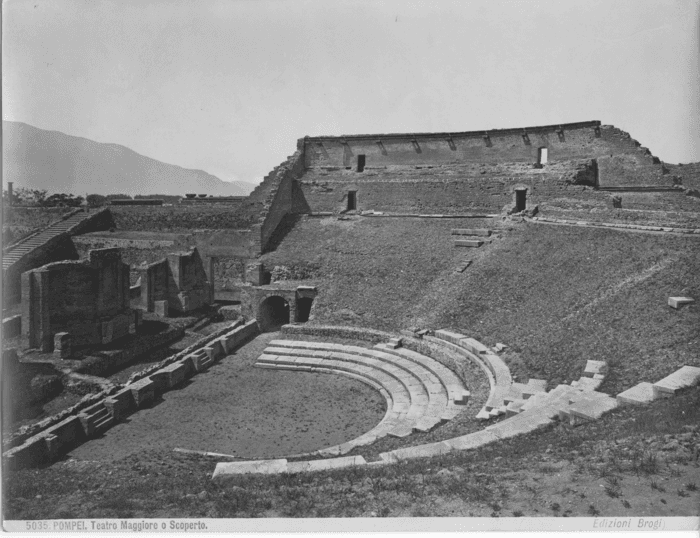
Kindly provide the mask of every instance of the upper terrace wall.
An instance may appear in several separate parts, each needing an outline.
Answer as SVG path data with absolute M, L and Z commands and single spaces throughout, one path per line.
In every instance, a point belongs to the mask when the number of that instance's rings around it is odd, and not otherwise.
M 392 166 L 385 169 L 369 169 L 361 174 L 345 171 L 326 171 L 318 169 L 308 171 L 298 183 L 305 200 L 313 212 L 340 212 L 347 209 L 348 191 L 355 191 L 356 209 L 400 213 L 416 213 L 457 214 L 469 212 L 493 213 L 513 204 L 515 188 L 527 188 L 527 206 L 558 197 L 584 196 L 584 192 L 591 194 L 596 183 L 596 166 L 593 160 L 552 163 L 543 169 L 536 169 L 526 163 L 515 163 L 492 165 L 478 165 Z
M 570 124 L 458 133 L 429 133 L 358 135 L 334 137 L 308 137 L 304 139 L 306 169 L 327 167 L 357 170 L 359 156 L 364 155 L 366 168 L 400 165 L 432 165 L 466 163 L 496 164 L 501 163 L 537 163 L 540 148 L 547 148 L 549 162 L 601 158 L 605 161 L 600 170 L 600 185 L 642 184 L 649 185 L 666 184 L 660 162 L 628 134 L 612 126 L 601 126 L 599 120 Z

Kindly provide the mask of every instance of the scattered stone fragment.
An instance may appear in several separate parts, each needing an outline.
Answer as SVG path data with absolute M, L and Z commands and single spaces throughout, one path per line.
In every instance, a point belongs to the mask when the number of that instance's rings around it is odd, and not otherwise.
M 668 305 L 674 309 L 678 309 L 687 304 L 690 304 L 694 302 L 694 299 L 689 297 L 669 297 L 668 301 Z

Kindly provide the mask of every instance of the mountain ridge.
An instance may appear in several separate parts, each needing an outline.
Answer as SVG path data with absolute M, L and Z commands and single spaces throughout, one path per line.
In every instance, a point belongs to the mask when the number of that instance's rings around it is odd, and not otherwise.
M 49 193 L 60 192 L 76 194 L 119 194 L 139 195 L 158 194 L 183 196 L 187 193 L 207 194 L 219 196 L 246 196 L 253 190 L 255 184 L 239 181 L 227 182 L 203 170 L 186 168 L 179 165 L 166 163 L 138 153 L 130 148 L 119 144 L 97 142 L 88 138 L 66 134 L 60 131 L 37 128 L 27 123 L 2 120 L 3 141 L 3 184 L 12 181 L 16 188 L 46 189 Z

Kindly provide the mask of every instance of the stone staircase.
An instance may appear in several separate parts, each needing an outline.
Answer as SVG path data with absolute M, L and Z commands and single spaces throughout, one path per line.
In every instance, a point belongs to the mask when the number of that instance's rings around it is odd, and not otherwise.
M 34 250 L 45 245 L 63 234 L 71 235 L 80 231 L 84 226 L 97 219 L 103 217 L 108 210 L 104 210 L 92 213 L 86 213 L 82 210 L 78 210 L 67 215 L 62 219 L 12 245 L 8 246 L 3 252 L 3 272 L 7 271 L 16 263 L 26 256 L 30 255 Z
M 527 384 L 514 382 L 507 366 L 497 354 L 479 342 L 464 335 L 446 330 L 437 330 L 434 337 L 424 337 L 430 341 L 437 342 L 461 354 L 481 367 L 488 376 L 491 387 L 489 397 L 485 405 L 475 418 L 487 420 L 504 414 L 511 417 L 530 411 L 527 416 L 537 415 L 569 421 L 571 425 L 576 425 L 585 420 L 595 420 L 618 405 L 616 399 L 595 390 L 602 382 L 607 371 L 607 364 L 602 361 L 587 361 L 583 376 L 569 385 L 560 385 L 551 391 L 546 393 L 547 380 L 530 379 Z
M 101 402 L 96 404 L 83 410 L 78 416 L 87 437 L 93 437 L 99 435 L 111 427 L 115 419 L 106 406 Z
M 492 242 L 491 235 L 492 231 L 488 229 L 468 229 L 458 228 L 451 230 L 451 235 L 455 236 L 454 243 L 454 247 L 478 248 L 482 246 L 483 244 Z M 455 273 L 463 273 L 471 264 L 473 261 L 465 257 L 455 270 Z
M 388 344 L 378 344 L 374 349 L 336 344 L 287 340 L 272 340 L 258 360 L 256 367 L 313 372 L 340 374 L 359 380 L 377 389 L 387 401 L 387 414 L 376 427 L 359 437 L 341 445 L 320 450 L 313 454 L 324 455 L 342 455 L 357 447 L 369 444 L 384 436 L 405 437 L 415 432 L 427 432 L 458 415 L 461 411 L 460 406 L 466 404 L 470 395 L 457 376 L 441 364 L 426 356 L 400 348 L 393 348 Z

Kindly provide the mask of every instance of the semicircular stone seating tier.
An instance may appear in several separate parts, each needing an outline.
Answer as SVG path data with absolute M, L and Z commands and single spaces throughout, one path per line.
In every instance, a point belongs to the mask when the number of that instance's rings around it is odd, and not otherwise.
M 597 391 L 607 372 L 607 364 L 603 361 L 587 361 L 582 377 L 569 385 L 561 384 L 547 393 L 540 379 L 526 385 L 514 383 L 505 363 L 497 355 L 477 341 L 451 331 L 435 331 L 435 337 L 424 336 L 427 345 L 442 346 L 452 352 L 458 348 L 464 358 L 475 362 L 488 371 L 491 389 L 487 404 L 480 413 L 487 411 L 489 417 L 504 413 L 511 416 L 479 431 L 437 442 L 397 449 L 379 454 L 379 460 L 368 462 L 361 456 L 350 456 L 289 462 L 285 459 L 218 463 L 212 478 L 222 478 L 228 475 L 255 473 L 264 474 L 306 472 L 364 466 L 368 467 L 385 465 L 404 460 L 436 456 L 455 451 L 475 449 L 501 440 L 532 432 L 556 420 L 567 421 L 573 426 L 600 418 L 605 413 L 620 405 L 645 404 L 657 399 L 671 397 L 680 391 L 700 384 L 700 367 L 684 366 L 656 383 L 643 382 L 613 397 Z M 378 344 L 376 348 L 383 349 L 389 346 Z
M 686 366 L 654 385 L 643 383 L 618 395 L 617 399 L 596 390 L 603 381 L 608 369 L 604 361 L 587 361 L 582 377 L 569 385 L 561 384 L 547 393 L 546 381 L 532 379 L 526 384 L 513 382 L 509 369 L 500 357 L 482 343 L 455 332 L 439 329 L 433 337 L 425 335 L 422 339 L 429 348 L 441 347 L 453 356 L 459 356 L 480 366 L 487 375 L 490 385 L 489 399 L 476 417 L 484 420 L 504 414 L 508 417 L 479 431 L 437 442 L 397 449 L 379 454 L 379 461 L 367 462 L 360 455 L 321 460 L 289 462 L 285 459 L 218 463 L 212 478 L 245 473 L 274 473 L 311 471 L 356 466 L 371 466 L 384 465 L 403 460 L 441 455 L 454 451 L 474 449 L 497 441 L 532 432 L 556 420 L 569 422 L 573 426 L 597 419 L 622 403 L 644 403 L 657 398 L 666 397 L 685 387 L 700 384 L 700 368 Z M 406 349 L 392 349 L 391 345 L 377 344 L 374 349 L 419 362 L 418 355 Z M 304 343 L 292 341 L 294 347 L 306 344 L 310 350 L 326 352 L 332 344 Z M 293 367 L 298 356 L 288 355 L 287 365 Z M 445 367 L 430 357 L 420 356 L 433 362 L 424 365 Z M 297 365 L 307 368 L 318 367 L 304 362 L 303 358 Z M 386 397 L 391 398 L 393 394 L 385 390 Z M 372 350 L 356 348 L 365 353 Z M 323 455 L 331 452 L 317 451 Z
M 399 348 L 395 349 L 380 344 L 371 349 L 362 347 L 329 343 L 291 340 L 272 340 L 254 366 L 266 368 L 338 374 L 354 378 L 375 388 L 383 395 L 387 403 L 387 410 L 383 419 L 371 430 L 348 442 L 310 453 L 316 455 L 339 455 L 347 453 L 356 447 L 369 444 L 384 436 L 405 437 L 415 432 L 427 432 L 458 415 L 462 410 L 461 406 L 467 403 L 470 394 L 459 378 L 449 369 L 435 360 L 419 353 Z

